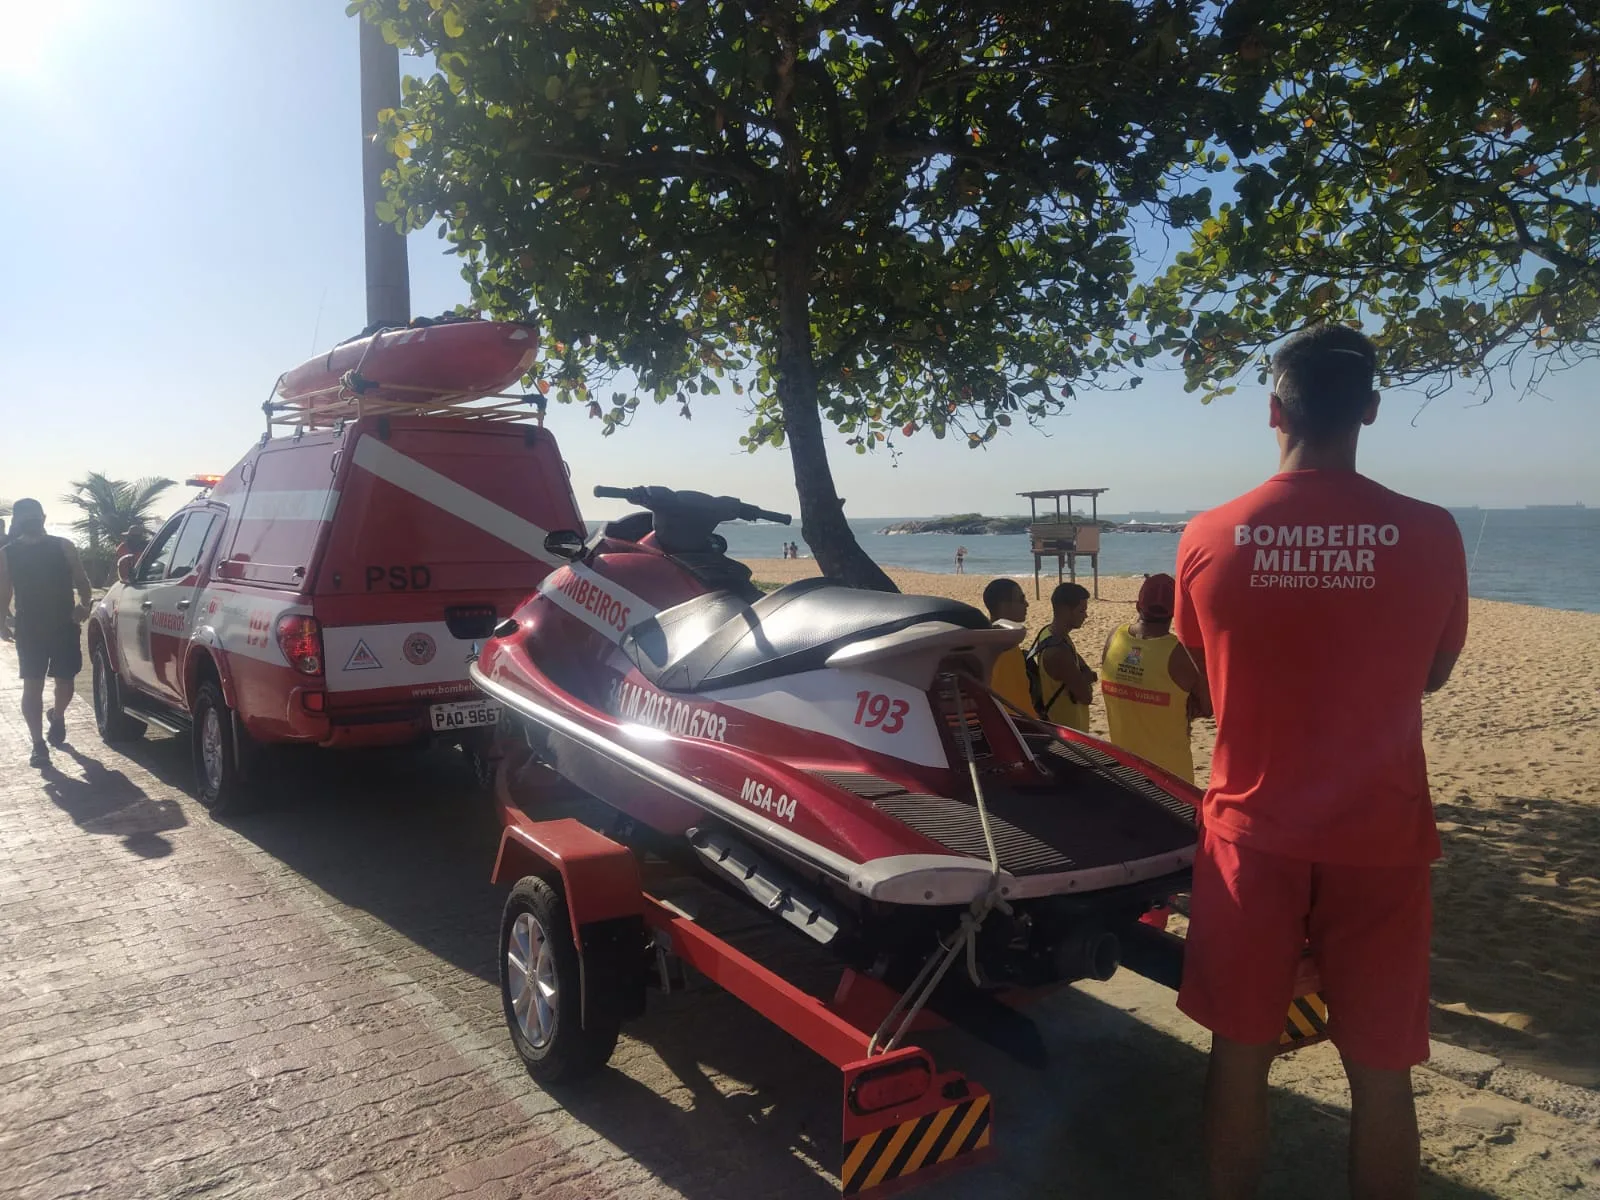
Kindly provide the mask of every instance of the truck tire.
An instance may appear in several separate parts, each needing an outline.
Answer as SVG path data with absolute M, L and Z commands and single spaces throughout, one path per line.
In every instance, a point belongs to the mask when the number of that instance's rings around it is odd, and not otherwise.
M 584 1024 L 579 961 L 565 898 L 545 880 L 530 876 L 518 881 L 508 897 L 502 918 L 499 963 L 503 1010 L 512 1041 L 530 1076 L 540 1084 L 567 1084 L 597 1071 L 609 1061 L 619 1036 L 619 1019 L 608 1009 Z
M 91 644 L 90 652 L 93 689 L 92 698 L 97 729 L 103 741 L 111 745 L 137 740 L 143 736 L 147 728 L 146 724 L 127 714 L 122 707 L 121 682 L 109 661 L 109 656 L 103 641 L 96 639 Z
M 236 748 L 234 714 L 225 701 L 220 686 L 215 680 L 207 679 L 199 686 L 193 706 L 193 757 L 196 776 L 196 798 L 215 817 L 235 815 L 248 810 L 254 798 L 248 771 L 250 748 L 243 730 L 237 731 L 238 748 L 246 750 L 246 761 L 241 764 Z

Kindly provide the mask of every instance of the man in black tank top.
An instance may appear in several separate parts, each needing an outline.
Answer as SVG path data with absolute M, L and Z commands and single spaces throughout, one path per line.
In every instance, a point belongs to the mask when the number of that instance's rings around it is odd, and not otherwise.
M 12 626 L 23 684 L 22 713 L 34 743 L 29 765 L 43 768 L 49 761 L 43 706 L 44 679 L 54 679 L 54 703 L 48 715 L 48 744 L 59 746 L 65 742 L 65 711 L 73 696 L 75 677 L 82 668 L 80 624 L 88 615 L 93 593 L 74 544 L 46 534 L 44 511 L 37 500 L 23 499 L 13 504 L 12 537 L 0 550 L 0 626 Z M 7 618 L 14 598 L 16 609 L 14 622 Z M 75 589 L 80 603 L 72 604 Z

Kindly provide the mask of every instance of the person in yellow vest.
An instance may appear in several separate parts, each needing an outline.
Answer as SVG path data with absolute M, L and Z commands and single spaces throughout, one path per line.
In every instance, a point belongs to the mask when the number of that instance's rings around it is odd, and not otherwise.
M 1194 784 L 1194 767 L 1189 724 L 1191 715 L 1204 715 L 1209 709 L 1203 678 L 1189 654 L 1170 631 L 1175 599 L 1175 581 L 1170 574 L 1146 576 L 1136 602 L 1137 620 L 1114 629 L 1106 640 L 1102 655 L 1101 684 L 1112 743 Z
M 1051 594 L 1053 622 L 1039 633 L 1027 655 L 1034 708 L 1042 719 L 1083 732 L 1088 731 L 1096 674 L 1076 650 L 1070 633 L 1082 627 L 1087 618 L 1089 591 L 1076 583 L 1061 583 Z
M 1004 651 L 996 659 L 991 676 L 990 685 L 994 692 L 1024 715 L 1030 716 L 1034 714 L 1025 657 L 1020 644 Z M 1016 579 L 1000 578 L 992 581 L 985 587 L 982 598 L 991 620 L 996 627 L 1025 629 L 1029 604 L 1021 586 Z

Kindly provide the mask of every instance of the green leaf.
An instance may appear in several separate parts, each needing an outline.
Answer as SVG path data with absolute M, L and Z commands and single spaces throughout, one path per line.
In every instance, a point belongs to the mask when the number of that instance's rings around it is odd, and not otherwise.
M 446 8 L 442 14 L 442 22 L 445 34 L 452 39 L 461 37 L 465 30 L 465 25 L 458 11 L 453 8 Z
M 547 100 L 553 103 L 561 98 L 564 88 L 563 81 L 560 76 L 552 75 L 547 78 L 544 88 L 544 95 Z

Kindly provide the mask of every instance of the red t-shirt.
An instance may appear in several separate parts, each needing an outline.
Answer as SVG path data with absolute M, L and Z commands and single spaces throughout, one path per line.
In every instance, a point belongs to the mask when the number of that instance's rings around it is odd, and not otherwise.
M 1278 474 L 1254 490 L 1189 522 L 1179 545 L 1174 632 L 1204 662 L 1218 722 L 1216 745 L 1203 814 L 1208 829 L 1227 840 L 1302 860 L 1371 866 L 1431 861 L 1440 855 L 1422 743 L 1421 700 L 1437 652 L 1460 652 L 1467 627 L 1467 579 L 1462 539 L 1454 519 L 1444 509 L 1397 494 L 1354 472 L 1298 471 Z

